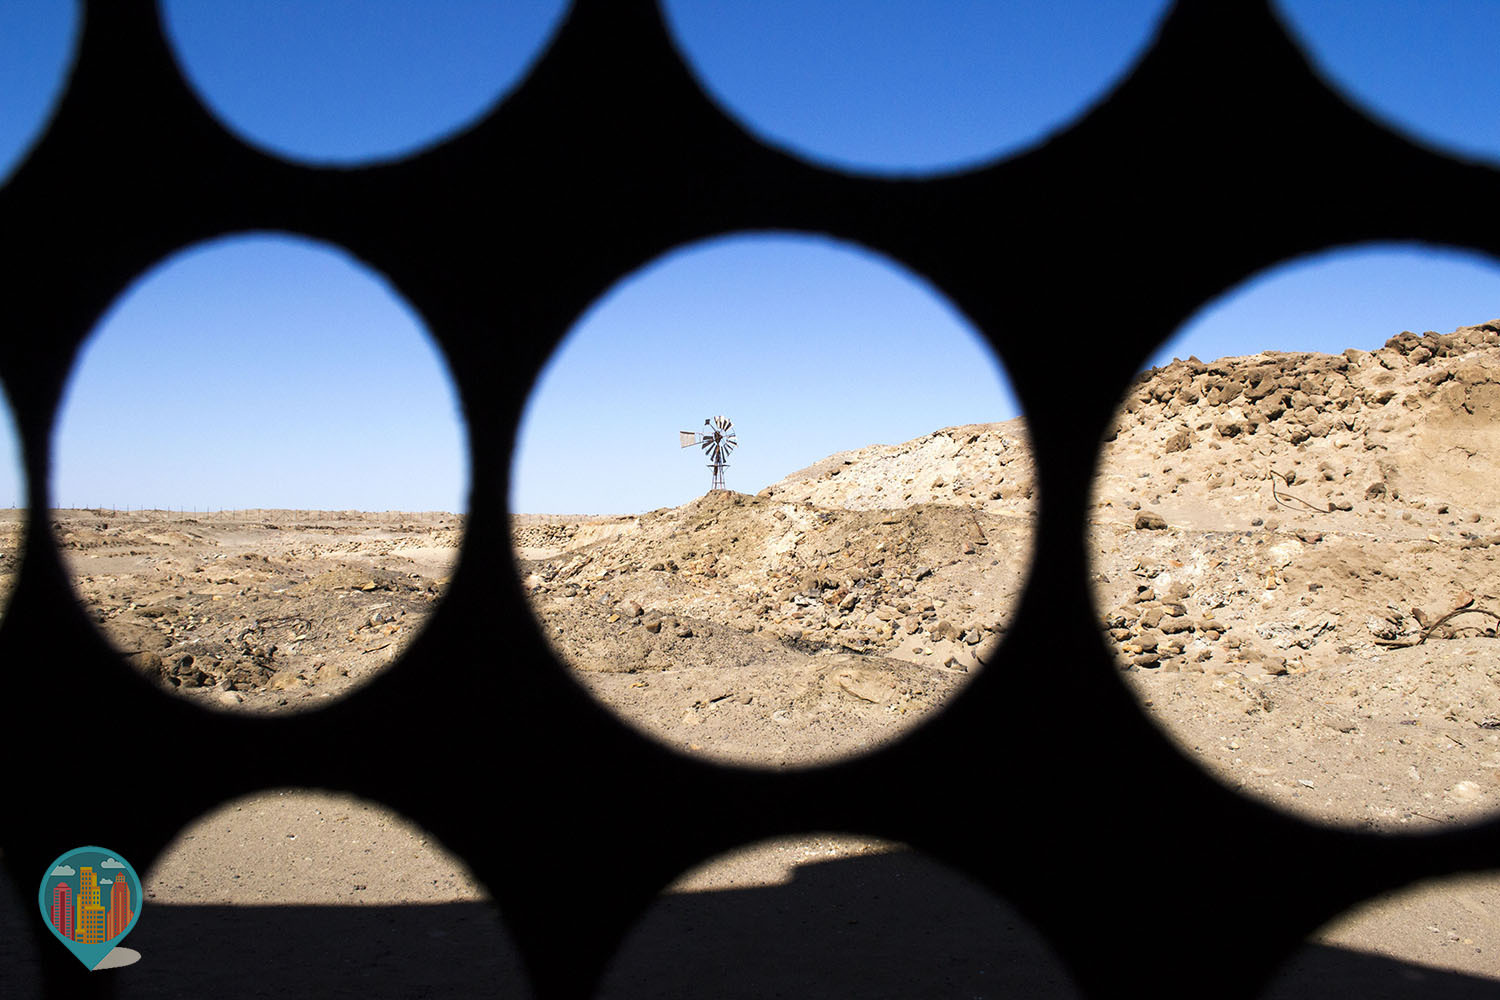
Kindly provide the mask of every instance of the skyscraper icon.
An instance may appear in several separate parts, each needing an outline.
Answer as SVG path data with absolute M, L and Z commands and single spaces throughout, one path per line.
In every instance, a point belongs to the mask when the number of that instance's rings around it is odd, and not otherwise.
M 50 919 L 53 926 L 60 934 L 69 939 L 74 938 L 74 906 L 71 887 L 65 882 L 60 882 L 53 888 Z
M 87 969 L 118 968 L 138 960 L 140 954 L 119 944 L 139 920 L 143 889 L 133 868 L 116 854 L 98 846 L 84 846 L 60 855 L 45 872 L 37 897 L 42 923 Z M 0 996 L 7 996 L 3 975 L 0 971 Z
M 105 909 L 100 900 L 100 889 L 97 879 L 97 874 L 92 867 L 84 866 L 79 869 L 81 889 L 78 895 L 75 940 L 84 944 L 96 944 L 105 941 Z
M 123 875 L 117 873 L 111 888 L 109 909 L 106 918 L 105 939 L 110 940 L 124 933 L 129 927 L 133 917 L 129 882 Z

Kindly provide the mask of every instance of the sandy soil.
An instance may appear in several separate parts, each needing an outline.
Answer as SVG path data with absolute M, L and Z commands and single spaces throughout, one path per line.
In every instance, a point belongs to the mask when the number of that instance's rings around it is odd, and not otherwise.
M 166 512 L 54 511 L 54 527 L 82 601 L 109 639 L 139 669 L 171 691 L 210 707 L 257 711 L 294 710 L 348 692 L 395 659 L 426 618 L 456 560 L 464 519 L 452 514 L 256 511 L 186 516 Z
M 589 690 L 646 732 L 673 746 L 732 762 L 778 766 L 805 765 L 866 750 L 907 730 L 962 686 L 1000 635 L 1022 584 L 1031 523 L 1022 516 L 927 503 L 891 510 L 820 507 L 773 493 L 758 497 L 718 492 L 678 509 L 643 515 L 609 538 L 522 562 L 527 590 L 547 634 Z

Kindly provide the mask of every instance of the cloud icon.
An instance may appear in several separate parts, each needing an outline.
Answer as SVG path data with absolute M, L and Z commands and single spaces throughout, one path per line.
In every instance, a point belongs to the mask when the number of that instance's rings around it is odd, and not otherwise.
M 124 869 L 124 865 L 112 857 L 108 857 L 98 866 L 102 869 Z
M 50 877 L 61 877 L 72 876 L 77 874 L 75 869 L 66 865 L 59 865 L 52 870 Z
M 113 880 L 109 879 L 101 878 L 98 880 L 98 884 L 103 885 L 108 885 L 113 884 Z

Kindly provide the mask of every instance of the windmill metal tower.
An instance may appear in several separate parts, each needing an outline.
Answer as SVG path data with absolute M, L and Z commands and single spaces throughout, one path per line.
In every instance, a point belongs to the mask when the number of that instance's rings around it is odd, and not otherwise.
M 700 446 L 708 459 L 712 474 L 711 490 L 725 489 L 723 470 L 727 467 L 729 455 L 737 445 L 731 421 L 725 416 L 719 415 L 704 420 L 705 431 L 679 431 L 680 447 L 684 448 L 695 445 Z

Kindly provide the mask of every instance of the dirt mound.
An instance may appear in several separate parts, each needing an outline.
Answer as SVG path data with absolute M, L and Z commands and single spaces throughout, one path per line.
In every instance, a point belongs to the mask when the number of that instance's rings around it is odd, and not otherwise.
M 537 602 L 586 599 L 604 611 L 627 605 L 719 623 L 744 632 L 768 632 L 778 638 L 863 652 L 886 651 L 909 657 L 963 652 L 962 633 L 994 633 L 1003 619 L 1005 599 L 1014 594 L 1025 560 L 1013 558 L 1027 547 L 1029 521 L 949 504 L 913 504 L 897 510 L 825 508 L 808 503 L 719 491 L 679 508 L 642 515 L 633 531 L 571 548 L 552 559 L 523 561 L 527 590 Z M 976 598 L 974 582 L 1003 562 L 1008 566 Z M 903 646 L 903 636 L 913 636 L 929 650 L 918 654 Z
M 637 523 L 633 517 L 595 517 L 575 520 L 522 515 L 512 519 L 512 543 L 521 557 L 527 559 L 546 558 L 573 548 L 616 537 L 633 529 Z
M 1290 510 L 1345 511 L 1398 500 L 1411 505 L 1492 507 L 1497 498 L 1491 443 L 1497 433 L 1494 417 L 1500 404 L 1500 320 L 1442 335 L 1403 333 L 1375 352 L 1350 350 L 1341 355 L 1271 352 L 1204 363 L 1192 358 L 1144 373 L 1126 397 L 1099 464 L 1109 472 L 1099 488 L 1100 499 L 1128 503 L 1130 494 L 1149 497 L 1166 508 L 1200 506 L 1210 513 L 1236 516 L 1273 502 Z
M 1400 335 L 1376 352 L 1264 354 L 1205 363 L 1190 358 L 1144 374 L 1129 392 L 1101 456 L 1091 531 L 1101 626 L 1144 699 L 1195 753 L 1220 744 L 1226 778 L 1320 818 L 1382 826 L 1472 814 L 1498 796 L 1479 778 L 1500 761 L 1500 697 L 1474 643 L 1493 637 L 1500 585 L 1492 563 L 1494 492 L 1487 438 L 1500 389 L 1500 322 L 1441 335 Z M 1035 469 L 1021 421 L 946 428 L 913 440 L 835 454 L 752 496 L 718 491 L 677 509 L 650 512 L 606 539 L 554 533 L 556 552 L 521 563 L 531 602 L 563 655 L 604 699 L 668 742 L 737 759 L 816 759 L 831 730 L 858 733 L 837 747 L 858 746 L 900 732 L 892 718 L 938 705 L 1002 634 L 1029 561 Z M 1303 774 L 1286 766 L 1310 742 L 1317 748 Z M 828 724 L 833 704 L 863 722 Z M 1472 609 L 1429 628 L 1469 598 Z M 1432 739 L 1453 750 L 1431 763 Z M 713 747 L 704 742 L 704 720 L 715 720 Z M 902 670 L 926 670 L 927 680 L 907 682 Z
M 525 588 L 547 635 L 593 691 L 639 726 L 672 744 L 739 762 L 808 763 L 888 740 L 947 697 L 1001 635 L 1019 592 L 1031 545 L 1030 461 L 1015 424 L 954 428 L 896 446 L 879 446 L 833 457 L 752 496 L 719 490 L 677 508 L 652 511 L 613 533 L 548 524 L 546 541 L 566 546 L 537 559 L 538 524 L 514 525 Z M 922 473 L 923 463 L 936 461 L 948 472 Z M 1001 484 L 1009 480 L 1015 494 L 1002 500 Z
M 1401 334 L 1376 351 L 1336 355 L 1267 353 L 1206 364 L 1190 358 L 1143 374 L 1126 398 L 1099 465 L 1091 539 L 1103 627 L 1138 691 L 1210 767 L 1284 805 L 1326 819 L 1381 827 L 1469 816 L 1500 801 L 1492 774 L 1500 760 L 1500 674 L 1490 667 L 1500 595 L 1493 450 L 1495 401 L 1500 400 L 1500 321 L 1442 334 Z
M 874 510 L 894 509 L 921 504 L 944 504 L 975 508 L 992 513 L 1029 516 L 1034 495 L 1034 468 L 1023 422 L 1018 418 L 1007 422 L 949 427 L 898 445 L 877 445 L 834 455 L 791 475 L 762 491 L 761 496 L 831 508 Z

